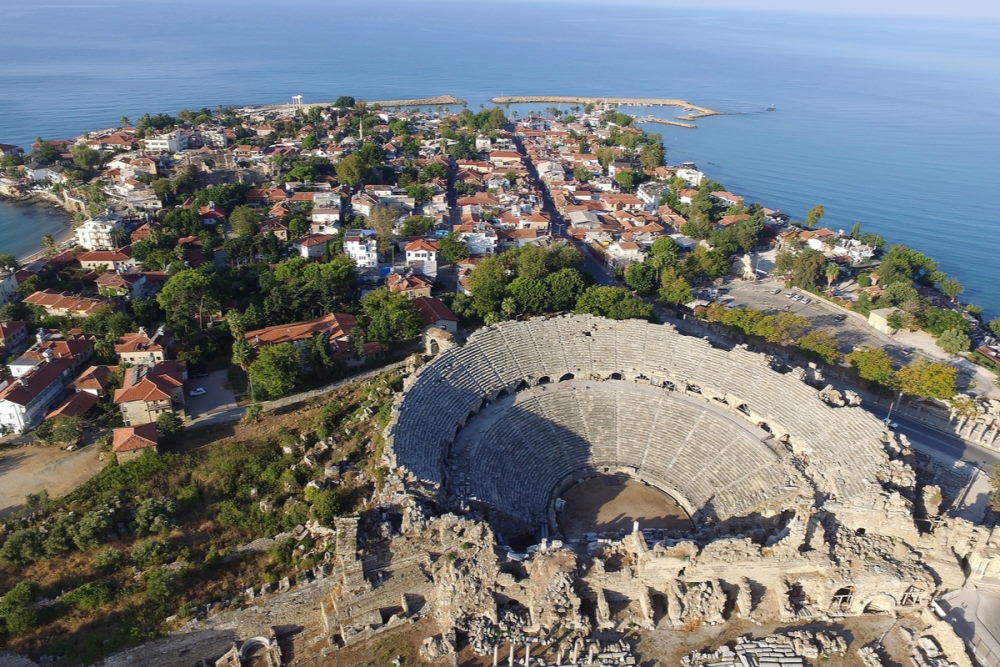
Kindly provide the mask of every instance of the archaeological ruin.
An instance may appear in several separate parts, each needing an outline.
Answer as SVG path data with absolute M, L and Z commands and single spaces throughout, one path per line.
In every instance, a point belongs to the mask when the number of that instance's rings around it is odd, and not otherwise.
M 373 516 L 337 526 L 336 586 L 322 607 L 325 626 L 334 646 L 349 646 L 408 619 L 432 617 L 444 631 L 424 642 L 426 659 L 443 658 L 466 644 L 497 664 L 558 664 L 639 664 L 627 643 L 607 634 L 631 629 L 725 623 L 735 619 L 828 621 L 865 614 L 894 614 L 925 610 L 940 593 L 962 587 L 970 575 L 996 572 L 997 543 L 989 531 L 955 515 L 958 490 L 922 482 L 917 459 L 907 443 L 860 406 L 858 396 L 829 386 L 808 369 L 792 368 L 740 346 L 728 350 L 665 325 L 566 315 L 497 324 L 474 333 L 464 345 L 445 348 L 409 377 L 386 429 L 384 456 L 388 471 Z

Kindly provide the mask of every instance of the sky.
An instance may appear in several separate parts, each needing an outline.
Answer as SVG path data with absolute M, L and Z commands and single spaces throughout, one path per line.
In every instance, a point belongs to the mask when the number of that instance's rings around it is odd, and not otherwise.
M 780 11 L 784 12 L 900 16 L 939 16 L 944 18 L 977 17 L 1000 19 L 1000 3 L 995 0 L 952 0 L 945 2 L 938 0 L 700 0 L 695 5 L 700 9 L 730 9 L 750 12 L 757 11 Z M 581 0 L 548 0 L 543 0 L 550 3 L 619 5 L 623 4 L 636 5 L 671 6 L 691 8 L 695 6 L 688 0 Z M 539 0 L 525 0 L 530 3 Z

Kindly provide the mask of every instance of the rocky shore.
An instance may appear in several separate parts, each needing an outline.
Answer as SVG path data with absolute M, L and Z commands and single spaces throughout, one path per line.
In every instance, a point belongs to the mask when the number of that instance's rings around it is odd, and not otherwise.
M 405 99 L 375 100 L 363 100 L 369 107 L 376 106 L 384 108 L 399 107 L 444 106 L 463 106 L 468 105 L 466 101 L 451 95 L 441 95 L 432 97 Z M 298 106 L 291 104 L 257 106 L 248 108 L 282 111 L 288 111 L 300 108 L 304 109 L 333 106 L 334 102 L 314 102 L 310 103 L 304 103 Z

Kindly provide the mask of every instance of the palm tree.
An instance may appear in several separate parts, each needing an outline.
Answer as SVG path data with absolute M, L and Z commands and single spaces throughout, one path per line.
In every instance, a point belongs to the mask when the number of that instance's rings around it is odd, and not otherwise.
M 56 250 L 56 242 L 53 236 L 49 234 L 44 234 L 41 239 L 41 244 L 44 250 L 46 255 L 51 255 L 55 254 Z
M 839 277 L 840 271 L 839 266 L 835 263 L 830 262 L 826 267 L 825 274 L 828 281 L 828 291 L 832 290 L 832 283 Z
M 126 116 L 122 116 L 119 121 L 121 129 L 129 126 L 130 124 L 130 119 Z

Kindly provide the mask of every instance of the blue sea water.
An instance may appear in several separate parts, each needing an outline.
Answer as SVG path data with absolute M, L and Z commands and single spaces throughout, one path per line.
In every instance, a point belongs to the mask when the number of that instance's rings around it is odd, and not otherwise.
M 120 117 L 221 105 L 280 103 L 299 93 L 308 101 L 329 101 L 342 94 L 372 99 L 455 94 L 476 108 L 496 94 L 539 94 L 680 97 L 733 114 L 701 120 L 696 131 L 651 124 L 644 129 L 663 134 L 670 162 L 691 160 L 733 191 L 800 218 L 816 202 L 826 206 L 825 226 L 848 229 L 856 222 L 894 242 L 906 243 L 937 259 L 942 269 L 967 285 L 963 300 L 983 305 L 991 317 L 1000 314 L 995 257 L 1000 249 L 1000 214 L 993 200 L 1000 189 L 1000 84 L 1000 22 L 964 19 L 864 17 L 669 8 L 651 3 L 465 2 L 454 0 L 367 3 L 160 0 L 96 0 L 89 4 L 0 1 L 0 142 L 27 145 L 37 137 L 66 138 L 94 128 L 116 125 Z M 24 253 L 38 244 L 44 212 L 34 222 L 10 205 L 0 205 L 0 252 Z

